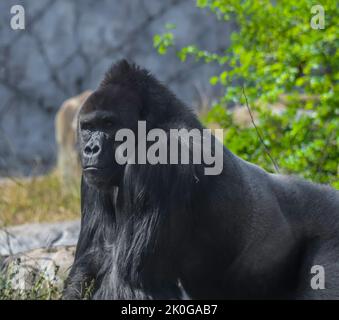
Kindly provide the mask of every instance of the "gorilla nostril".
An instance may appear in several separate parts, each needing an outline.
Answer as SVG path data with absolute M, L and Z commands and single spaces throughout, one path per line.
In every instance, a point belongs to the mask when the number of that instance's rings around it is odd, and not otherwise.
M 94 154 L 98 153 L 100 149 L 99 146 L 95 145 L 97 146 L 94 146 L 93 150 L 93 154 Z
M 100 147 L 97 145 L 93 146 L 91 145 L 87 145 L 86 147 L 85 145 L 84 151 L 84 155 L 87 156 L 92 156 L 98 154 L 100 151 Z
M 84 150 L 84 152 L 87 156 L 88 155 L 92 153 L 92 149 L 88 146 L 86 146 Z

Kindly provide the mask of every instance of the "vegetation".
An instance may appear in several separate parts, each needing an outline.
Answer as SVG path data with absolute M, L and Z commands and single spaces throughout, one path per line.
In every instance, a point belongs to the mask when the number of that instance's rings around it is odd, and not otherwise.
M 28 222 L 35 222 L 48 221 L 52 222 L 79 218 L 80 212 L 80 199 L 79 182 L 70 183 L 67 187 L 64 185 L 56 172 L 53 172 L 45 176 L 35 177 L 27 179 L 13 180 L 5 181 L 0 183 L 0 227 L 9 225 L 20 224 Z
M 57 285 L 57 278 L 50 280 L 43 271 L 32 275 L 33 278 L 31 282 L 31 285 L 27 285 L 27 288 L 21 288 L 18 284 L 19 279 L 20 275 L 19 272 L 19 268 L 12 265 L 12 268 L 8 268 L 6 272 L 0 274 L 0 300 L 42 300 L 61 299 L 62 288 Z M 21 263 L 18 260 L 15 265 L 17 266 Z M 54 273 L 57 274 L 58 270 Z
M 217 18 L 225 22 L 231 20 L 237 22 L 237 30 L 231 34 L 231 45 L 223 52 L 209 52 L 192 45 L 181 48 L 175 48 L 175 38 L 172 32 L 173 25 L 167 26 L 164 34 L 154 36 L 154 44 L 160 54 L 166 54 L 169 48 L 173 47 L 181 62 L 192 58 L 208 63 L 218 63 L 221 72 L 210 79 L 211 85 L 219 85 L 224 88 L 223 95 L 203 119 L 208 124 L 215 123 L 226 129 L 224 141 L 228 148 L 246 160 L 256 163 L 270 171 L 275 171 L 270 155 L 279 166 L 281 172 L 299 175 L 316 182 L 327 183 L 339 189 L 338 170 L 339 144 L 339 31 L 337 24 L 339 9 L 335 1 L 327 0 L 322 1 L 325 15 L 325 29 L 312 29 L 310 21 L 316 14 L 311 12 L 312 2 L 305 0 L 258 1 L 248 0 L 197 0 L 197 6 L 215 14 Z M 246 105 L 246 96 L 252 110 L 256 115 L 256 127 L 242 126 L 233 121 L 230 108 L 235 105 Z M 279 113 L 274 111 L 271 105 L 284 104 Z
M 2 181 L 0 185 L 0 227 L 31 222 L 52 222 L 79 218 L 80 206 L 79 181 L 69 182 L 66 187 L 56 171 L 45 176 L 35 177 L 24 179 L 19 179 Z M 3 261 L 0 256 L 0 300 L 13 299 L 45 300 L 54 299 L 60 299 L 62 289 L 57 279 L 51 279 L 43 270 L 31 272 L 29 282 L 23 289 L 18 283 L 19 279 L 22 283 L 22 275 L 19 270 L 27 267 L 22 265 L 18 258 L 14 263 L 10 263 L 8 270 L 2 270 Z M 55 276 L 59 273 L 56 265 Z
M 22 269 L 28 267 L 20 262 L 20 258 L 15 259 L 13 258 L 10 263 L 6 264 L 7 268 L 0 272 L 0 300 L 58 300 L 62 298 L 63 284 L 63 280 L 66 276 L 66 274 L 60 274 L 60 270 L 58 265 L 55 266 L 53 271 L 42 269 L 31 270 L 24 275 L 23 276 Z M 82 300 L 87 300 L 91 298 L 94 286 L 94 279 L 84 284 Z M 2 262 L 0 256 L 0 267 Z

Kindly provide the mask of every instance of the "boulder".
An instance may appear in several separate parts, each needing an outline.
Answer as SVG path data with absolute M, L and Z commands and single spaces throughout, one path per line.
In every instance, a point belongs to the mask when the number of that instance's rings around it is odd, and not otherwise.
M 75 246 L 60 246 L 45 249 L 43 248 L 36 249 L 26 252 L 6 257 L 1 264 L 1 276 L 6 277 L 7 287 L 19 291 L 15 294 L 19 295 L 20 290 L 25 290 L 34 294 L 33 288 L 42 291 L 44 287 L 49 290 L 54 289 L 58 296 L 63 288 L 65 279 L 66 279 L 73 262 L 75 253 Z M 8 298 L 14 298 L 14 296 Z

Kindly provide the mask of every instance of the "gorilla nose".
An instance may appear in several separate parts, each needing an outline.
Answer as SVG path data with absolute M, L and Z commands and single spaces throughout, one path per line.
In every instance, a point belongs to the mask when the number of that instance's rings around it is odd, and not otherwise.
M 86 146 L 84 150 L 84 155 L 88 157 L 94 156 L 100 153 L 100 147 L 97 145 L 86 145 Z

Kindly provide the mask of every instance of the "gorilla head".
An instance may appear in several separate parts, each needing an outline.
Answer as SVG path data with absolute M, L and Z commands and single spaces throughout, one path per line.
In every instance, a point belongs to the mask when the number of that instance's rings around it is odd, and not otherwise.
M 115 158 L 116 149 L 122 143 L 114 140 L 118 129 L 128 129 L 132 131 L 137 141 L 138 133 L 138 121 L 143 120 L 147 122 L 147 131 L 155 127 L 165 129 L 170 120 L 181 119 L 191 112 L 184 109 L 174 96 L 147 71 L 123 60 L 110 69 L 96 91 L 89 97 L 80 110 L 78 138 L 80 146 L 81 160 L 84 178 L 90 184 L 102 190 L 110 190 L 115 186 L 119 186 L 123 176 L 125 165 L 118 164 Z
M 84 175 L 87 182 L 100 188 L 106 189 L 119 184 L 123 172 L 124 166 L 115 162 L 115 151 L 118 145 L 114 138 L 117 131 L 122 128 L 127 128 L 135 131 L 141 107 L 141 102 L 138 96 L 131 89 L 117 85 L 108 85 L 100 88 L 91 95 L 85 103 L 82 108 L 79 115 L 79 136 L 81 156 L 81 161 Z

